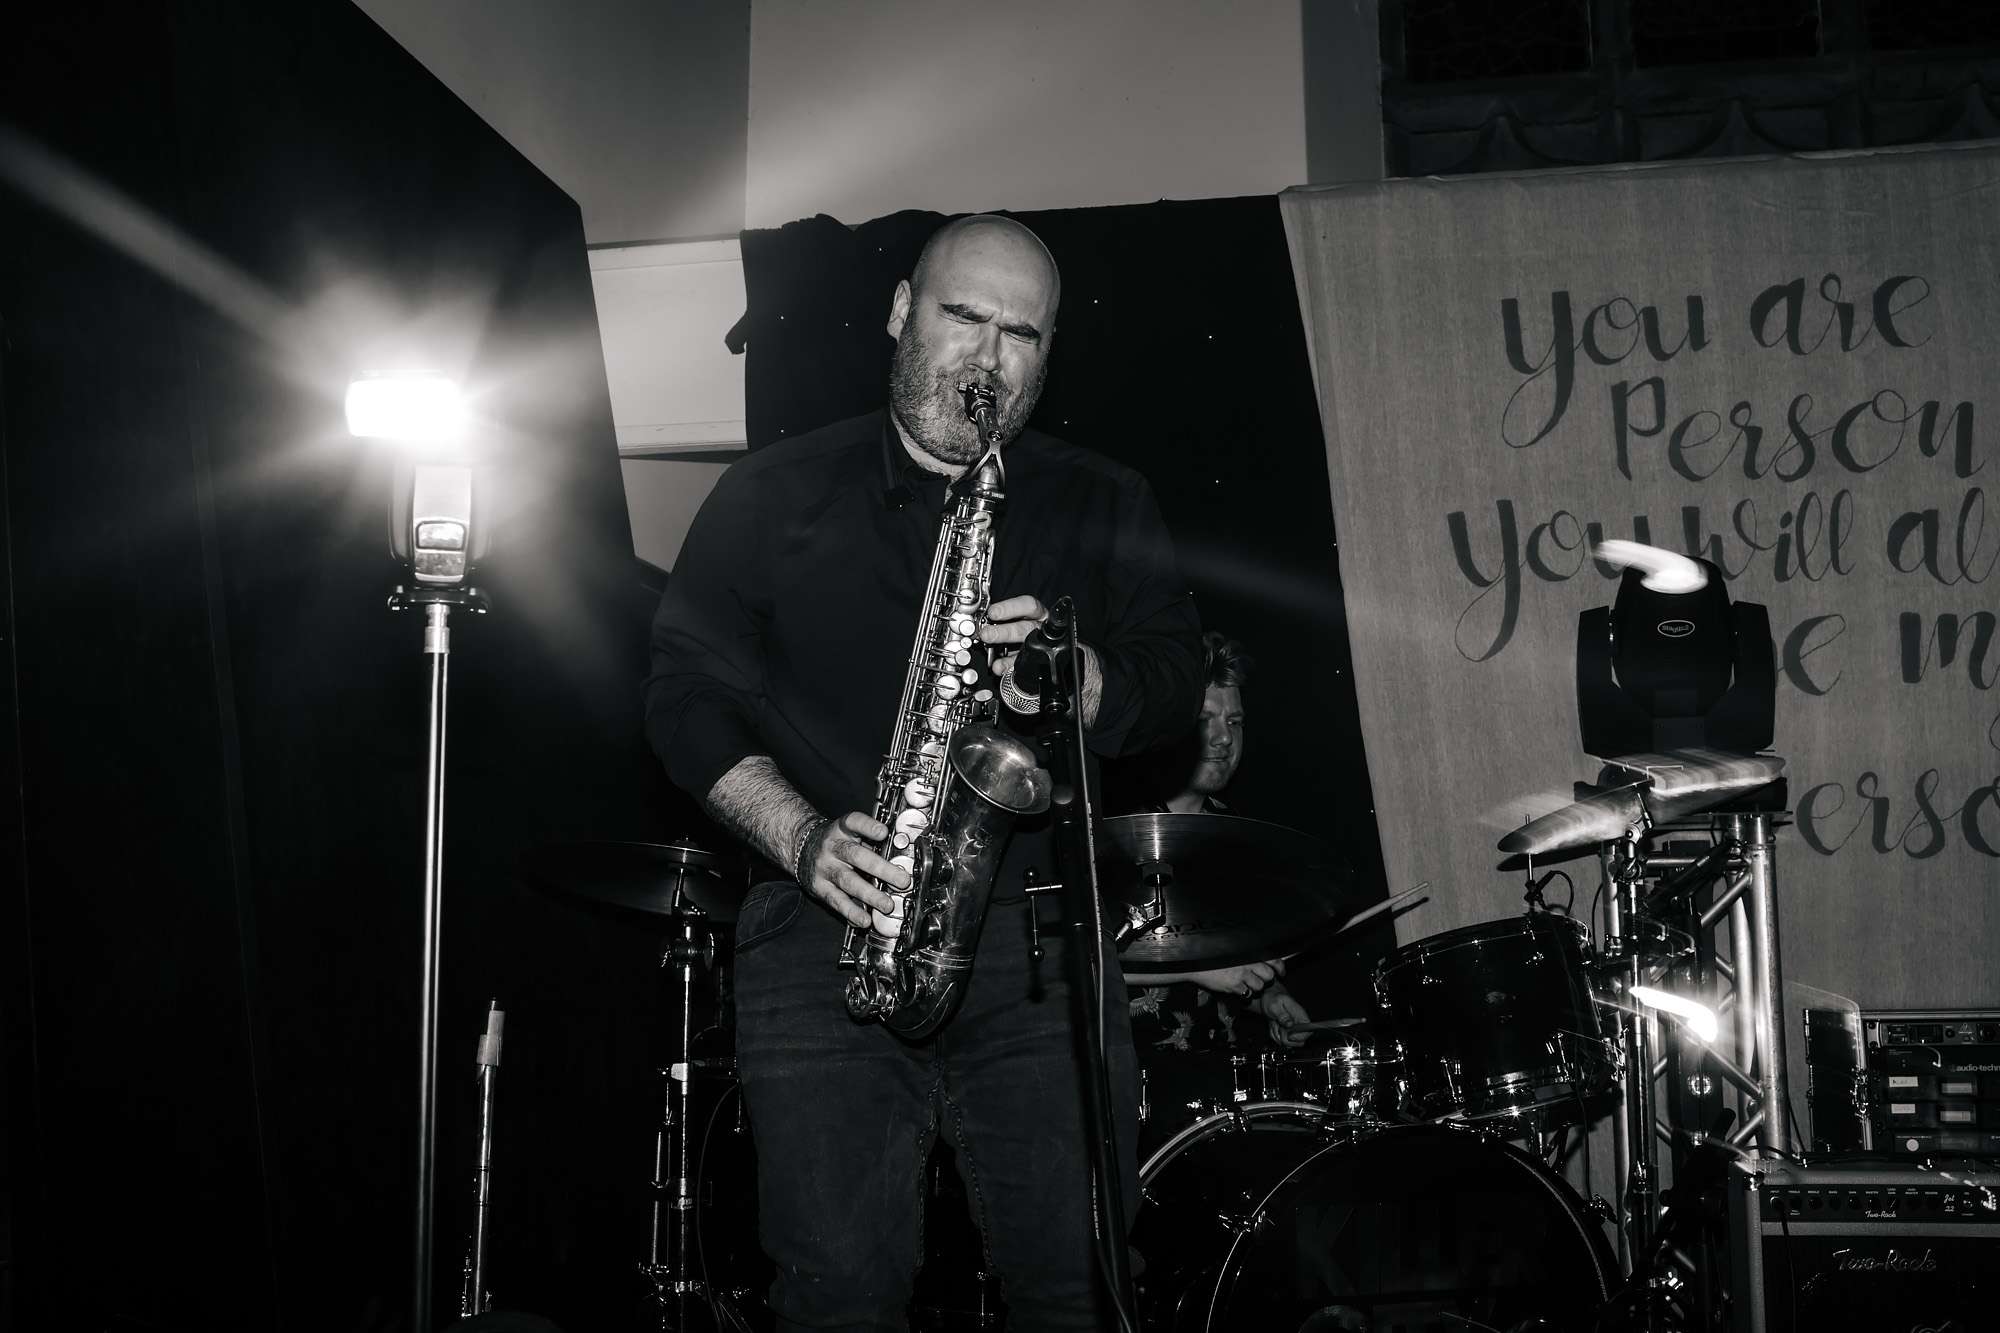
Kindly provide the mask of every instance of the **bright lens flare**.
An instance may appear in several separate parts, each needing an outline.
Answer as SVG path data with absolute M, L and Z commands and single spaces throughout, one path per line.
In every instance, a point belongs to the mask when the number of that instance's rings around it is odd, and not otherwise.
M 1719 1032 L 1715 1013 L 1710 1007 L 1674 993 L 1648 986 L 1634 985 L 1627 992 L 1635 1000 L 1650 1007 L 1675 1015 L 1698 1038 L 1704 1042 L 1714 1042 Z
M 446 442 L 458 440 L 465 427 L 465 412 L 457 383 L 434 372 L 367 375 L 350 383 L 344 400 L 349 433 L 360 438 L 379 438 L 412 442 Z

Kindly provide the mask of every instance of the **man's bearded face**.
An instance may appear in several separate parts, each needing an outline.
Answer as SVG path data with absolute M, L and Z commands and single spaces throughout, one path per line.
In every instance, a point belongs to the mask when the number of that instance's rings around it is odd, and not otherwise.
M 969 467 L 984 454 L 985 445 L 966 413 L 965 386 L 985 384 L 994 390 L 1002 441 L 1012 441 L 1026 425 L 1047 377 L 1047 357 L 1033 356 L 1025 383 L 1010 383 L 1009 366 L 994 372 L 971 366 L 934 341 L 926 329 L 932 322 L 920 312 L 910 320 L 896 344 L 891 367 L 890 398 L 895 417 L 918 448 L 955 467 Z

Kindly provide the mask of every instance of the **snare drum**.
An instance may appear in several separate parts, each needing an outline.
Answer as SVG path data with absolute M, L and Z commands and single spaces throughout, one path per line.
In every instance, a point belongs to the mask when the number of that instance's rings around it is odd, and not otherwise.
M 1399 1118 L 1406 1102 L 1401 1045 L 1360 1025 L 1316 1034 L 1305 1046 L 1265 1054 L 1262 1059 L 1269 1071 L 1258 1081 L 1262 1098 L 1303 1102 L 1322 1106 L 1328 1116 L 1341 1121 L 1387 1121 Z
M 1603 1030 L 1582 963 L 1586 934 L 1582 924 L 1561 914 L 1539 913 L 1460 928 L 1405 946 L 1377 967 L 1373 985 L 1389 1026 L 1403 1044 L 1411 1110 L 1421 1118 L 1480 1118 L 1538 1113 L 1544 1129 L 1580 1119 L 1580 1098 L 1609 1086 L 1617 1068 L 1616 1045 Z

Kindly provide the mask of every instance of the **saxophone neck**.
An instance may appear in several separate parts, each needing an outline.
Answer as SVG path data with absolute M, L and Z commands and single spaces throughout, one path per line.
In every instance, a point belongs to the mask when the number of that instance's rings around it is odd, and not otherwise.
M 1006 478 L 1004 465 L 998 445 L 991 444 L 968 472 L 967 490 L 971 494 L 984 499 L 997 500 L 1004 496 Z

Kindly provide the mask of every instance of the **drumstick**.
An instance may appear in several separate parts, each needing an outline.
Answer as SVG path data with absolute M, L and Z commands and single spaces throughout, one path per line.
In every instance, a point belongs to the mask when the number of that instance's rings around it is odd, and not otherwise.
M 1387 898 L 1352 915 L 1332 933 L 1337 935 L 1355 927 L 1401 904 L 1430 887 L 1429 882 L 1425 881 L 1413 887 Z

